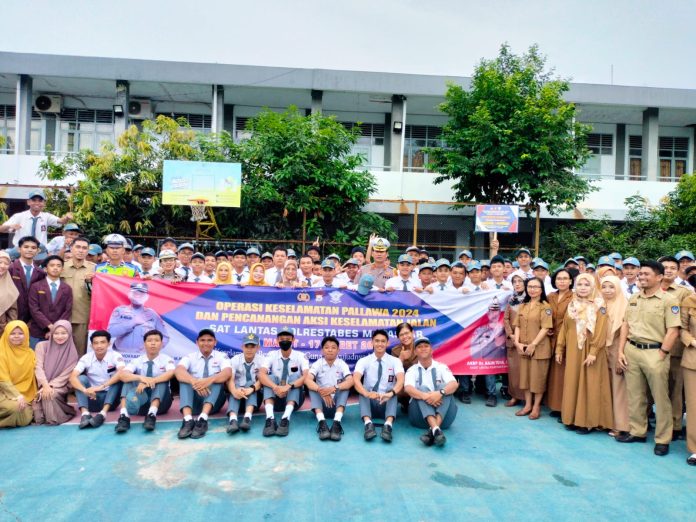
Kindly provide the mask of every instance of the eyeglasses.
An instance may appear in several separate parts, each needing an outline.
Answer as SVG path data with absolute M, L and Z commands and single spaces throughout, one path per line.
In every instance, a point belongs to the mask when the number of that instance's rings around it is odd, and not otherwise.
M 528 284 L 527 289 L 540 289 L 543 287 L 536 285 L 529 285 Z

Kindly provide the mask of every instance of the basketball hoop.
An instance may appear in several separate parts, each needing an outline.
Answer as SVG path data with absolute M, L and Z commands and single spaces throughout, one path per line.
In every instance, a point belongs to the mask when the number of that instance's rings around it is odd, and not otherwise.
M 204 199 L 191 199 L 190 201 L 191 203 L 190 205 L 192 216 L 190 221 L 197 222 L 204 220 L 207 216 L 206 207 L 208 200 Z

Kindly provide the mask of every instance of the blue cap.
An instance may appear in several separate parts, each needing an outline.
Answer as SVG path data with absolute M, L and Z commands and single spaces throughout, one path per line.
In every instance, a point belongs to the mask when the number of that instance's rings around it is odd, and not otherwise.
M 149 400 L 148 393 L 142 393 L 138 394 L 134 386 L 126 395 L 126 408 L 129 415 L 137 415 L 139 411 Z
M 684 258 L 687 258 L 693 261 L 696 259 L 691 251 L 683 250 L 676 253 L 674 257 L 679 261 Z
M 487 259 L 483 259 L 485 260 L 480 260 L 480 263 L 481 267 L 486 267 L 490 268 L 490 261 Z
M 334 269 L 334 265 L 332 261 L 330 261 L 327 257 L 321 264 L 321 268 L 323 269 L 325 268 Z
M 418 270 L 421 271 L 425 269 L 430 269 L 428 270 L 434 271 L 434 268 L 432 264 L 428 263 L 418 264 Z
M 614 253 L 609 254 L 609 258 L 610 257 L 615 260 L 621 261 L 623 258 L 621 254 L 617 252 L 612 252 Z
M 80 231 L 80 229 L 78 225 L 74 223 L 67 223 L 63 228 L 64 231 Z
M 243 339 L 242 346 L 248 345 L 259 345 L 259 337 L 252 333 L 248 333 Z
M 192 256 L 192 260 L 194 259 L 198 259 L 205 260 L 205 256 L 203 253 L 199 252 L 195 252 Z
M 141 256 L 150 256 L 154 257 L 155 255 L 155 251 L 154 249 L 149 247 L 144 247 L 141 252 Z
M 91 244 L 89 245 L 88 254 L 91 255 L 101 255 L 103 252 L 102 247 L 96 244 Z
M 359 281 L 357 291 L 360 295 L 364 296 L 368 295 L 370 291 L 374 284 L 374 276 L 367 274 L 361 277 Z
M 422 336 L 424 337 L 417 338 L 414 342 L 414 347 L 416 347 L 420 344 L 422 343 L 426 343 L 431 344 L 431 342 L 428 337 Z
M 583 256 L 582 255 L 578 255 L 573 258 L 577 264 L 580 261 L 587 263 L 587 259 Z
M 513 268 L 519 268 L 520 265 L 519 264 L 517 261 L 513 261 L 512 264 Z
M 185 249 L 191 249 L 189 250 L 195 251 L 195 250 L 194 246 L 190 243 L 189 242 L 185 242 L 178 246 L 177 251 L 178 252 L 180 252 Z
M 446 258 L 442 258 L 437 260 L 435 264 L 435 268 L 436 270 L 443 266 L 445 266 L 449 268 L 451 268 L 451 264 L 450 264 L 449 260 L 445 259 Z
M 457 258 L 459 258 L 463 256 L 466 256 L 470 258 L 473 258 L 472 252 L 469 250 L 467 250 L 465 249 L 458 254 Z
M 354 258 L 349 258 L 343 265 L 344 268 L 349 265 L 352 265 L 359 266 L 359 262 Z
M 405 250 L 405 253 L 413 252 L 417 252 L 420 253 L 420 249 L 418 246 L 414 245 L 410 246 Z
M 130 288 L 131 290 L 135 290 L 144 293 L 149 293 L 149 288 L 147 284 L 145 283 L 138 282 L 134 283 L 131 283 Z
M 406 254 L 403 254 L 399 256 L 397 262 L 398 264 L 403 263 L 413 264 L 412 263 L 412 259 L 410 255 Z
M 527 248 L 521 248 L 516 251 L 514 256 L 515 258 L 519 257 L 520 254 L 525 253 L 531 256 L 532 255 L 530 250 Z
M 278 330 L 276 335 L 278 336 L 283 335 L 292 335 L 294 338 L 294 334 L 293 332 L 289 327 L 285 326 Z
M 576 259 L 574 258 L 569 258 L 565 261 L 564 266 L 565 267 L 569 264 L 578 264 Z
M 294 249 L 290 248 L 288 248 L 287 251 L 287 257 L 297 257 L 297 255 Z
M 44 200 L 46 199 L 44 191 L 40 189 L 37 189 L 30 192 L 27 199 L 32 199 L 35 197 L 40 197 Z
M 455 261 L 451 266 L 452 270 L 454 268 L 464 268 L 466 271 L 466 267 L 464 263 L 460 261 Z
M 623 266 L 630 265 L 637 267 L 640 267 L 640 262 L 637 258 L 633 257 L 627 257 L 623 262 Z
M 597 263 L 597 267 L 605 265 L 613 268 L 615 268 L 615 264 L 614 259 L 613 259 L 609 256 L 603 256 L 601 257 L 600 257 Z
M 474 260 L 470 262 L 469 262 L 467 266 L 467 271 L 471 272 L 473 270 L 481 270 L 481 265 L 478 261 Z
M 246 250 L 246 254 L 247 256 L 251 255 L 255 255 L 260 256 L 260 251 L 255 247 L 251 247 Z
M 533 269 L 542 268 L 548 271 L 549 269 L 549 265 L 543 259 L 539 259 L 533 266 Z
M 586 266 L 586 270 L 595 270 L 596 268 L 594 264 L 590 263 L 589 262 Z

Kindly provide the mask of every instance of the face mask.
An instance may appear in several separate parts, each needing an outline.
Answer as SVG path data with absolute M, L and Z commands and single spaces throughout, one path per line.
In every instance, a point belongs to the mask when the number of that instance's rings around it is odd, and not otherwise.
M 281 350 L 289 350 L 292 346 L 292 341 L 284 340 L 279 342 L 279 347 L 280 345 Z

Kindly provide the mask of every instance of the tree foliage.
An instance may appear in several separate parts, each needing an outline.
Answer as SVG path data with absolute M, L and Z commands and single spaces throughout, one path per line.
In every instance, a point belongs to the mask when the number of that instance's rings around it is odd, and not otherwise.
M 294 107 L 282 114 L 264 111 L 251 120 L 251 137 L 237 144 L 227 132 L 216 135 L 198 133 L 188 128 L 186 122 L 160 116 L 154 121 L 144 121 L 141 129 L 131 126 L 117 141 L 117 145 L 104 144 L 98 153 L 86 150 L 60 160 L 50 156 L 42 163 L 41 174 L 49 180 L 69 182 L 76 179 L 70 202 L 63 192 L 53 190 L 49 197 L 49 208 L 61 213 L 71 207 L 79 224 L 95 239 L 113 231 L 131 235 L 163 235 L 191 237 L 195 230 L 187 207 L 161 205 L 163 161 L 169 159 L 198 161 L 237 162 L 242 163 L 242 208 L 216 208 L 215 213 L 223 238 L 300 239 L 305 218 L 308 239 L 319 236 L 327 240 L 350 240 L 363 245 L 371 232 L 391 235 L 391 223 L 377 215 L 363 212 L 362 208 L 376 187 L 371 173 L 359 169 L 361 158 L 350 152 L 359 131 L 349 131 L 333 119 L 319 115 L 303 116 Z
M 522 56 L 514 55 L 507 44 L 502 46 L 498 57 L 493 60 L 482 60 L 475 70 L 469 91 L 455 84 L 448 84 L 445 101 L 439 108 L 450 117 L 443 129 L 444 147 L 431 149 L 431 168 L 439 173 L 434 182 L 454 181 L 454 200 L 461 202 L 474 201 L 484 203 L 543 205 L 552 213 L 570 209 L 585 198 L 593 188 L 588 181 L 575 175 L 574 171 L 582 166 L 589 154 L 586 144 L 588 127 L 575 121 L 576 110 L 574 105 L 563 100 L 563 94 L 570 88 L 567 81 L 552 77 L 552 72 L 544 72 L 545 59 L 534 45 Z

